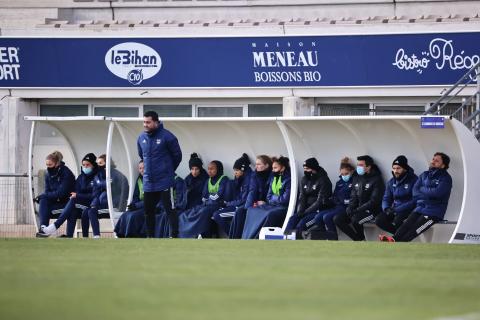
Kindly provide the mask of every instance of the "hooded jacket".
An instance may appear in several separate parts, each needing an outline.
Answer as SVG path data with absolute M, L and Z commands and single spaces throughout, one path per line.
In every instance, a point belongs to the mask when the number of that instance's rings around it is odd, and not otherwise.
M 318 172 L 310 177 L 304 176 L 301 181 L 301 187 L 298 199 L 297 211 L 297 215 L 301 216 L 329 208 L 333 206 L 332 197 L 332 184 L 325 170 L 320 166 Z
M 190 173 L 185 179 L 187 191 L 187 209 L 189 209 L 201 204 L 202 204 L 202 195 L 205 184 L 209 177 L 205 170 L 202 168 L 199 176 L 193 177 Z
M 249 186 L 248 191 L 247 199 L 245 203 L 245 209 L 252 207 L 255 202 L 260 201 L 266 201 L 269 187 L 269 183 L 271 176 L 271 169 L 260 172 L 256 172 L 258 171 L 253 172 L 251 177 Z
M 340 175 L 340 178 L 336 183 L 332 198 L 335 205 L 336 206 L 341 206 L 345 208 L 349 205 L 350 201 L 351 193 L 352 192 L 354 176 L 350 177 L 349 181 L 345 182 Z
M 409 168 L 405 174 L 397 180 L 394 176 L 388 181 L 385 192 L 383 198 L 382 205 L 382 209 L 391 208 L 395 211 L 395 214 L 405 214 L 410 213 L 414 209 L 416 204 L 416 200 L 413 196 L 413 188 L 418 178 L 415 174 L 413 169 Z
M 226 206 L 240 207 L 245 205 L 249 193 L 249 189 L 250 181 L 253 175 L 253 171 L 248 167 L 244 172 L 243 176 L 239 178 L 235 178 L 235 179 L 231 181 L 233 192 L 233 200 L 226 203 Z
M 137 147 L 139 156 L 144 162 L 144 175 L 143 179 L 145 192 L 151 192 L 162 191 L 167 189 L 173 187 L 175 172 L 182 159 L 182 153 L 177 138 L 171 132 L 164 128 L 163 124 L 161 121 L 158 128 L 154 131 L 150 133 L 144 132 L 139 135 L 137 142 Z
M 347 213 L 352 214 L 356 212 L 368 211 L 376 215 L 381 211 L 381 206 L 382 200 L 385 190 L 385 186 L 380 172 L 377 166 L 373 163 L 370 173 L 362 175 L 357 175 L 352 182 L 353 186 L 349 205 L 347 208 Z
M 275 195 L 273 191 L 272 186 L 275 176 L 274 174 L 271 175 L 269 181 L 269 186 L 267 196 L 267 203 L 270 205 L 287 207 L 289 203 L 290 198 L 291 186 L 291 176 L 290 169 L 286 169 L 281 176 L 281 186 L 279 195 Z
M 65 162 L 61 162 L 60 165 L 52 170 L 47 170 L 45 174 L 45 190 L 42 196 L 53 202 L 64 202 L 68 201 L 70 195 L 75 189 L 75 178 L 73 174 L 69 168 L 65 166 Z
M 446 169 L 430 169 L 422 173 L 415 184 L 413 190 L 413 196 L 417 201 L 414 211 L 423 215 L 436 217 L 440 219 L 443 219 L 446 212 L 452 187 L 452 179 Z
M 75 182 L 75 189 L 77 202 L 88 204 L 90 203 L 93 197 L 93 192 L 94 180 L 97 170 L 95 167 L 92 172 L 88 175 L 82 172 L 77 178 Z

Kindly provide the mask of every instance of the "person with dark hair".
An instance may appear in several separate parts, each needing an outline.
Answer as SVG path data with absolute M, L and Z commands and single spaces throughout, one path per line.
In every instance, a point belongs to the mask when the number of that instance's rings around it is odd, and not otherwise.
M 243 230 L 248 209 L 253 207 L 260 206 L 266 203 L 269 179 L 272 171 L 272 161 L 270 157 L 266 155 L 259 155 L 256 159 L 255 166 L 256 170 L 251 175 L 246 201 L 244 206 L 238 207 L 232 220 L 229 232 L 229 239 L 240 239 L 242 236 Z
M 363 224 L 370 221 L 374 220 L 377 215 L 381 212 L 381 203 L 385 188 L 381 173 L 378 167 L 370 156 L 366 155 L 357 157 L 357 175 L 353 181 L 353 186 L 350 200 L 345 212 L 335 216 L 334 221 L 337 227 L 341 230 L 354 241 L 361 241 L 365 240 L 364 229 Z
M 262 227 L 279 227 L 283 225 L 288 208 L 290 198 L 291 184 L 289 159 L 286 157 L 280 156 L 282 157 L 272 159 L 272 168 L 273 174 L 269 180 L 269 185 L 266 203 L 249 209 L 247 211 L 247 215 L 242 235 L 242 239 L 252 239 L 257 238 Z
M 190 209 L 201 204 L 202 204 L 202 195 L 204 186 L 208 178 L 209 178 L 207 173 L 203 167 L 203 161 L 199 157 L 197 153 L 192 153 L 189 161 L 189 165 L 190 173 L 185 179 L 187 190 L 187 204 L 186 209 Z
M 302 220 L 312 220 L 318 212 L 333 207 L 332 196 L 332 184 L 327 173 L 319 164 L 316 158 L 313 157 L 308 159 L 303 163 L 304 173 L 300 186 L 300 192 L 298 198 L 296 211 L 290 218 L 284 231 L 286 235 L 296 232 L 296 238 L 301 240 L 302 236 L 301 234 L 303 225 Z
M 302 232 L 302 237 L 314 240 L 338 240 L 338 235 L 334 221 L 334 217 L 340 214 L 344 214 L 349 204 L 353 185 L 352 182 L 353 178 L 356 174 L 355 169 L 351 163 L 349 158 L 346 157 L 341 160 L 339 171 L 340 170 L 339 180 L 336 183 L 332 198 L 332 202 L 334 203 L 334 207 L 329 209 L 323 210 L 316 214 L 313 219 L 308 220 L 304 219 L 301 222 L 300 228 L 305 231 Z
M 83 210 L 81 218 L 82 228 L 82 235 L 85 239 L 89 237 L 89 225 L 92 225 L 93 238 L 100 238 L 100 231 L 99 218 L 104 218 L 108 217 L 108 214 L 103 215 L 99 215 L 98 210 L 108 208 L 106 180 L 106 155 L 102 154 L 97 159 L 97 163 L 98 167 L 97 172 L 93 180 L 93 193 L 92 200 L 90 203 L 89 208 Z
M 252 175 L 252 171 L 250 167 L 250 160 L 247 154 L 243 153 L 241 157 L 236 160 L 233 166 L 234 172 L 234 180 L 231 181 L 232 200 L 224 202 L 225 207 L 216 211 L 213 215 L 212 219 L 216 222 L 219 237 L 225 238 L 229 237 L 229 232 L 233 216 L 235 216 L 238 209 L 240 208 L 244 208 L 247 200 L 249 189 L 250 180 Z
M 44 229 L 49 225 L 49 221 L 52 215 L 52 210 L 60 209 L 65 207 L 69 200 L 71 193 L 75 191 L 75 177 L 69 168 L 64 165 L 62 153 L 56 151 L 46 156 L 46 165 L 47 169 L 44 180 L 45 182 L 45 191 L 34 199 L 35 202 L 39 203 L 39 220 L 40 227 L 36 237 L 41 237 L 45 236 Z
M 147 232 L 147 237 L 154 237 L 156 207 L 159 201 L 161 201 L 166 211 L 170 226 L 171 237 L 174 238 L 178 237 L 178 217 L 173 198 L 173 191 L 175 172 L 179 165 L 182 159 L 182 153 L 177 139 L 171 132 L 164 128 L 163 123 L 159 121 L 157 112 L 152 111 L 147 111 L 144 115 L 144 132 L 140 134 L 137 141 L 138 155 L 144 162 L 145 167 L 143 180 L 144 186 L 144 202 L 146 218 Z
M 423 172 L 418 178 L 413 188 L 413 198 L 416 199 L 416 206 L 403 223 L 396 231 L 393 236 L 382 235 L 378 236 L 381 241 L 396 242 L 406 242 L 411 241 L 419 235 L 427 230 L 433 225 L 443 219 L 447 209 L 452 187 L 452 179 L 447 170 L 449 168 L 450 160 L 449 156 L 440 152 L 434 154 L 429 166 L 429 170 Z
M 378 227 L 392 234 L 394 234 L 416 205 L 416 201 L 412 195 L 413 187 L 418 178 L 415 174 L 413 169 L 408 165 L 408 160 L 405 156 L 401 155 L 392 162 L 392 173 L 393 177 L 388 181 L 382 203 L 382 211 L 376 218 L 375 222 Z
M 67 221 L 66 237 L 71 238 L 73 237 L 77 218 L 80 218 L 83 210 L 87 209 L 93 197 L 93 180 L 97 172 L 96 156 L 92 153 L 89 153 L 83 157 L 81 165 L 81 172 L 75 182 L 75 191 L 70 193 L 69 200 L 63 209 L 58 219 L 47 227 L 43 229 L 44 233 L 39 233 L 39 236 L 46 237 L 54 235 L 63 223 Z
M 209 178 L 204 185 L 203 191 L 202 204 L 195 207 L 182 213 L 179 218 L 180 222 L 180 237 L 185 238 L 212 237 L 213 233 L 214 225 L 212 218 L 213 213 L 222 207 L 228 199 L 228 188 L 229 178 L 225 176 L 222 162 L 215 160 L 209 163 L 207 170 Z

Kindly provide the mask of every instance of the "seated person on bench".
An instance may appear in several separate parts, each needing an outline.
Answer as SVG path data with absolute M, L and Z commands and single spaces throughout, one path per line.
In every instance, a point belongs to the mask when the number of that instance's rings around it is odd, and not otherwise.
M 220 209 L 213 214 L 213 220 L 217 223 L 218 235 L 222 238 L 228 238 L 232 218 L 235 216 L 238 209 L 244 208 L 248 196 L 250 180 L 253 173 L 250 167 L 250 161 L 247 154 L 243 153 L 242 157 L 236 160 L 233 166 L 234 172 L 234 179 L 231 183 L 232 191 L 232 200 L 226 202 L 224 208 Z
M 381 212 L 381 204 L 383 195 L 385 191 L 385 187 L 380 170 L 371 157 L 367 155 L 357 157 L 357 175 L 353 180 L 353 186 L 350 201 L 345 213 L 341 213 L 335 216 L 334 221 L 337 227 L 341 230 L 354 241 L 361 241 L 365 240 L 364 229 L 363 224 L 374 220 L 377 215 Z
M 319 212 L 333 207 L 332 194 L 332 183 L 323 167 L 320 166 L 316 158 L 309 158 L 303 163 L 304 175 L 301 181 L 296 211 L 290 218 L 284 233 L 287 235 L 296 232 L 296 238 L 301 240 L 302 236 L 301 233 L 305 222 L 314 218 Z
M 281 227 L 285 219 L 289 204 L 291 187 L 291 179 L 289 159 L 286 157 L 281 156 L 280 158 L 272 158 L 272 169 L 273 173 L 269 181 L 269 185 L 266 203 L 255 207 L 249 208 L 247 211 L 247 215 L 242 235 L 242 239 L 258 239 L 259 233 L 262 227 Z
M 82 233 L 83 237 L 89 237 L 89 224 L 92 224 L 93 238 L 100 238 L 99 214 L 98 210 L 108 208 L 107 196 L 106 183 L 106 155 L 102 153 L 97 159 L 98 170 L 96 175 L 93 180 L 93 197 L 91 202 L 89 208 L 83 211 L 81 219 L 82 221 Z
M 214 223 L 212 220 L 213 213 L 225 205 L 224 204 L 228 197 L 228 188 L 229 178 L 223 174 L 223 165 L 219 160 L 215 160 L 208 163 L 207 171 L 209 178 L 204 184 L 202 198 L 203 203 L 189 210 L 184 211 L 179 217 L 179 236 L 182 238 L 212 237 L 214 232 Z
M 382 211 L 377 217 L 375 222 L 378 227 L 392 234 L 396 232 L 403 222 L 415 207 L 416 203 L 412 193 L 414 185 L 418 178 L 414 173 L 414 171 L 408 164 L 408 160 L 405 156 L 401 155 L 392 162 L 392 173 L 393 177 L 388 181 L 382 203 Z
M 74 190 L 75 178 L 73 174 L 63 161 L 63 156 L 59 151 L 55 151 L 46 157 L 47 172 L 45 174 L 45 192 L 38 196 L 33 200 L 39 203 L 39 211 L 40 227 L 37 236 L 41 236 L 45 235 L 43 229 L 47 227 L 52 214 L 52 210 L 64 208 L 68 201 L 70 195 Z
M 407 242 L 412 240 L 427 230 L 436 223 L 442 220 L 446 212 L 452 187 L 452 179 L 447 170 L 449 167 L 450 160 L 449 156 L 440 152 L 436 152 L 431 161 L 429 169 L 421 174 L 414 186 L 413 191 L 413 196 L 416 200 L 416 206 L 412 213 L 407 218 L 393 236 L 386 236 L 380 237 L 380 241 L 397 242 Z
M 47 237 L 55 234 L 62 224 L 67 220 L 67 226 L 66 237 L 72 238 L 74 231 L 77 218 L 80 218 L 83 210 L 87 209 L 92 200 L 93 192 L 93 180 L 97 172 L 96 156 L 92 153 L 88 153 L 82 160 L 81 169 L 81 173 L 77 178 L 75 182 L 75 191 L 70 194 L 70 199 L 55 222 L 43 229 L 44 233 L 39 236 Z
M 256 157 L 255 170 L 252 174 L 248 188 L 248 192 L 246 201 L 244 207 L 238 207 L 232 220 L 229 232 L 229 239 L 241 239 L 248 209 L 254 207 L 265 204 L 269 186 L 269 181 L 272 170 L 272 161 L 270 157 L 266 155 L 260 155 Z
M 300 227 L 303 232 L 302 237 L 314 240 L 338 240 L 338 236 L 336 227 L 334 221 L 335 216 L 345 213 L 350 201 L 351 193 L 353 185 L 352 182 L 354 176 L 356 175 L 354 166 L 350 162 L 350 158 L 346 157 L 341 160 L 340 166 L 339 179 L 336 183 L 332 198 L 335 207 L 329 209 L 323 210 L 316 214 L 314 218 L 306 221 L 304 219 Z

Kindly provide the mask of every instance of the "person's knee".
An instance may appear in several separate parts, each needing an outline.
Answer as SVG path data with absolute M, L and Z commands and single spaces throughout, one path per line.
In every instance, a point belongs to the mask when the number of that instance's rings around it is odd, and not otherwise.
M 334 224 L 335 222 L 335 225 L 341 225 L 346 223 L 346 214 L 338 214 L 340 215 L 336 215 L 333 219 Z

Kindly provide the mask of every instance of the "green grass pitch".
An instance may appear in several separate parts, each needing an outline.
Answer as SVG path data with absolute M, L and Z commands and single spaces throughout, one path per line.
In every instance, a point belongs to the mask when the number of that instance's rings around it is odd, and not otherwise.
M 396 244 L 373 242 L 275 241 L 191 240 L 102 239 L 0 239 L 0 320 L 27 319 L 192 319 L 196 320 L 219 319 L 373 319 L 480 319 L 480 246 L 412 243 Z

